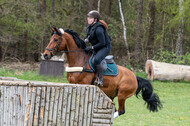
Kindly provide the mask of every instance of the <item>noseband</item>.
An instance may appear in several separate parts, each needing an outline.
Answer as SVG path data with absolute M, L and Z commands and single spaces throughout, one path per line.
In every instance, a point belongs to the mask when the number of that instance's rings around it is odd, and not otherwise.
M 58 44 L 54 49 L 50 49 L 46 47 L 46 50 L 50 51 L 54 56 L 54 51 L 57 51 L 55 50 L 59 51 L 59 47 L 62 41 L 62 34 L 58 32 L 54 31 L 52 34 L 52 35 L 55 34 L 59 35 L 60 36 L 60 40 Z M 53 51 L 53 52 L 52 53 L 52 51 Z

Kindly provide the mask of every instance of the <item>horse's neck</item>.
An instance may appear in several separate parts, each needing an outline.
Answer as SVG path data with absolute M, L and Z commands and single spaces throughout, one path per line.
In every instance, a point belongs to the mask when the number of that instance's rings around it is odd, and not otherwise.
M 87 60 L 86 57 L 87 59 L 87 54 L 79 48 L 77 46 L 75 42 L 72 37 L 68 36 L 67 41 L 67 49 L 68 53 L 67 51 L 66 54 L 68 62 L 69 67 L 73 67 L 76 66 L 74 67 L 79 66 L 77 67 L 81 66 L 84 66 L 85 64 L 85 60 Z M 81 50 L 82 51 L 77 51 L 77 50 Z
M 86 63 L 85 62 L 86 58 L 85 60 L 86 55 L 85 57 L 84 52 L 69 52 L 67 53 L 66 54 L 67 58 L 69 67 L 79 66 L 77 67 L 82 66 Z

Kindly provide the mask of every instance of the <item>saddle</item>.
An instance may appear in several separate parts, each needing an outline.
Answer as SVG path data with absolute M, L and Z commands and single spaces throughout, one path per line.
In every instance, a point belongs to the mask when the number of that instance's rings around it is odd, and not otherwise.
M 104 76 L 107 76 L 105 75 L 110 76 L 117 76 L 118 74 L 118 68 L 116 64 L 113 59 L 113 55 L 110 55 L 106 56 L 104 60 L 101 61 L 103 62 L 99 63 L 104 66 L 101 66 L 107 70 L 104 72 Z M 92 62 L 93 62 L 94 58 L 94 54 L 90 57 L 89 62 L 89 64 L 91 68 L 93 71 L 94 72 L 95 72 L 95 68 Z

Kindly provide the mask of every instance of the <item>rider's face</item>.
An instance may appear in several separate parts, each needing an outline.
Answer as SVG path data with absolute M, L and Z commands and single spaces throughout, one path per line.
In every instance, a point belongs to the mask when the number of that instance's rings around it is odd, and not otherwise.
M 88 23 L 90 25 L 92 25 L 94 22 L 94 18 L 92 17 L 87 17 Z

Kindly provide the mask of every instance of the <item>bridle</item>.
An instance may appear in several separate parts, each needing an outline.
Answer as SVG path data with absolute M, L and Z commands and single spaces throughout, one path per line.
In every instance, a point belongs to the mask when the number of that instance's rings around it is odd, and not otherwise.
M 51 35 L 56 34 L 60 36 L 60 40 L 58 44 L 54 49 L 50 49 L 46 47 L 46 51 L 47 50 L 51 52 L 51 55 L 55 55 L 55 52 L 56 50 L 59 51 L 59 47 L 62 41 L 62 34 L 58 32 L 55 31 L 52 33 L 53 34 Z M 53 52 L 52 53 L 52 51 L 53 51 Z

